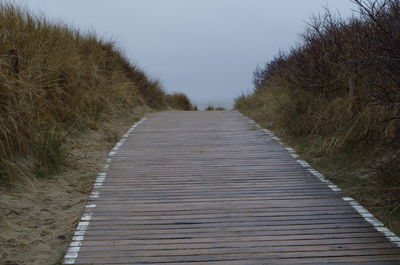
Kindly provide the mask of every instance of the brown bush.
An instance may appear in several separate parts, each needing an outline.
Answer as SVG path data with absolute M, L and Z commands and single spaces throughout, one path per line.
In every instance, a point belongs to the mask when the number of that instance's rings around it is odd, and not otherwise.
M 373 162 L 377 173 L 391 174 L 390 179 L 400 178 L 398 153 L 399 154 L 400 145 L 400 0 L 381 0 L 375 1 L 353 0 L 360 10 L 348 20 L 333 16 L 328 10 L 322 15 L 313 17 L 301 37 L 301 43 L 289 52 L 278 56 L 263 67 L 258 67 L 254 73 L 254 94 L 236 99 L 236 108 L 253 116 L 289 136 L 318 137 L 322 140 L 324 150 L 330 154 L 344 152 L 356 149 L 365 150 Z M 399 185 L 394 181 L 387 181 L 387 185 Z

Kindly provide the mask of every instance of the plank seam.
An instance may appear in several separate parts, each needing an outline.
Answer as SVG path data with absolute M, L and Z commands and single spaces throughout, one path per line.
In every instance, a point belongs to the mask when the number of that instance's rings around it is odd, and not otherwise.
M 281 145 L 285 147 L 286 151 L 288 151 L 293 158 L 304 168 L 314 176 L 318 178 L 321 182 L 325 183 L 332 191 L 337 192 L 341 192 L 342 190 L 334 184 L 321 173 L 313 168 L 309 163 L 304 160 L 300 160 L 298 155 L 293 148 L 287 146 L 283 143 L 279 137 L 274 136 L 273 132 L 267 129 L 263 128 L 254 121 L 245 116 L 239 112 L 245 119 L 250 120 L 250 123 L 261 130 Z M 342 197 L 343 200 L 347 202 L 369 223 L 379 232 L 383 234 L 386 238 L 396 246 L 400 248 L 400 237 L 397 236 L 392 232 L 381 222 L 372 214 L 365 208 L 358 203 L 357 201 L 350 197 Z
M 105 160 L 105 163 L 101 172 L 98 174 L 94 184 L 93 183 L 92 191 L 89 198 L 99 198 L 100 194 L 100 191 L 107 176 L 107 172 L 109 168 L 112 161 L 112 158 L 123 145 L 127 139 L 138 126 L 146 120 L 146 117 L 143 118 L 130 127 L 126 133 L 122 135 L 121 139 L 119 140 L 108 154 L 108 156 Z M 82 242 L 85 238 L 84 236 L 89 225 L 92 217 L 93 213 L 89 212 L 84 212 L 76 228 L 72 239 L 70 243 L 66 255 L 65 253 L 63 264 L 74 264 L 79 254 L 80 249 Z M 88 203 L 85 205 L 86 211 L 96 207 L 96 204 L 92 203 Z

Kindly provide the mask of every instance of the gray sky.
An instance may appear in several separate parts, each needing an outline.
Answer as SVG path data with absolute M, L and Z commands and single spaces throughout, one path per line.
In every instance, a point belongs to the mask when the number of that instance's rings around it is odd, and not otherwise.
M 280 51 L 286 51 L 298 41 L 298 33 L 302 32 L 309 17 L 321 11 L 326 6 L 333 11 L 338 11 L 346 18 L 355 7 L 349 0 L 67 0 L 21 0 L 16 2 L 24 3 L 29 9 L 41 12 L 50 18 L 62 21 L 84 30 L 94 31 L 107 38 L 112 38 L 131 60 L 153 77 L 161 80 L 166 90 L 170 92 L 184 92 L 197 103 L 209 102 L 214 104 L 229 105 L 237 96 L 252 89 L 252 72 L 258 64 L 262 64 L 271 59 Z

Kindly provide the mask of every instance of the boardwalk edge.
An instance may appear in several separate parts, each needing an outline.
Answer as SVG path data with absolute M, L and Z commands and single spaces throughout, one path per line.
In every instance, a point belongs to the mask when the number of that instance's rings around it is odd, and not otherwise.
M 293 148 L 286 146 L 286 144 L 282 142 L 281 138 L 275 136 L 273 132 L 269 130 L 264 128 L 238 111 L 239 114 L 247 120 L 254 126 L 261 130 L 270 137 L 278 143 L 282 145 L 298 163 L 314 176 L 318 178 L 321 182 L 325 183 L 329 188 L 335 192 L 341 192 L 342 190 L 334 184 L 321 173 L 313 168 L 309 163 L 303 160 L 298 159 L 299 155 L 295 151 Z M 343 200 L 347 202 L 369 223 L 379 232 L 383 234 L 388 240 L 392 242 L 395 246 L 400 247 L 400 237 L 397 236 L 392 232 L 381 222 L 372 214 L 365 208 L 358 203 L 357 201 L 350 197 L 342 197 Z
M 85 211 L 82 216 L 75 230 L 74 234 L 70 243 L 66 255 L 65 253 L 63 264 L 75 264 L 75 260 L 77 259 L 84 236 L 89 225 L 92 216 L 91 209 L 95 208 L 97 204 L 90 203 L 85 204 Z M 127 139 L 138 126 L 146 120 L 144 116 L 141 120 L 132 125 L 116 144 L 108 154 L 108 156 L 105 160 L 105 163 L 102 170 L 98 174 L 94 184 L 89 198 L 98 198 L 100 194 L 100 190 L 107 175 L 107 174 L 112 158 L 117 152 Z

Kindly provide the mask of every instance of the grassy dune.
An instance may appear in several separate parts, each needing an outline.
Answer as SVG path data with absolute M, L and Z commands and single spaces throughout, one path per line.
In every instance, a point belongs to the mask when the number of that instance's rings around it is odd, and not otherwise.
M 185 94 L 179 93 L 173 93 L 166 96 L 166 102 L 168 105 L 169 106 L 175 109 L 184 110 L 197 110 L 197 107 L 192 105 L 191 101 L 189 99 Z
M 296 147 L 300 153 L 322 171 L 364 204 L 397 232 L 400 232 L 400 57 L 400 0 L 380 0 L 374 1 L 354 0 L 355 5 L 360 9 L 349 19 L 343 19 L 328 12 L 312 18 L 306 30 L 302 33 L 300 42 L 288 52 L 277 55 L 275 59 L 254 71 L 254 92 L 250 95 L 244 95 L 236 100 L 236 108 L 265 126 L 271 128 Z
M 2 184 L 14 182 L 20 176 L 32 172 L 37 176 L 48 176 L 56 173 L 68 161 L 69 151 L 66 144 L 70 138 L 90 128 L 96 128 L 99 122 L 117 118 L 138 108 L 153 110 L 167 109 L 169 104 L 178 109 L 192 109 L 191 103 L 185 95 L 180 95 L 178 101 L 174 95 L 170 96 L 164 92 L 159 82 L 149 79 L 144 72 L 130 63 L 119 49 L 112 42 L 102 39 L 91 33 L 83 33 L 66 25 L 50 23 L 46 18 L 30 13 L 11 4 L 0 4 L 0 180 Z

